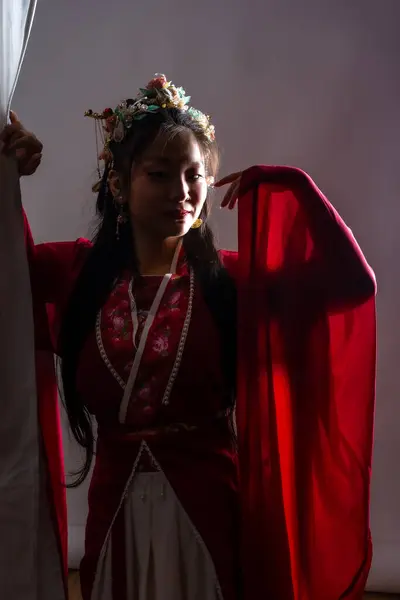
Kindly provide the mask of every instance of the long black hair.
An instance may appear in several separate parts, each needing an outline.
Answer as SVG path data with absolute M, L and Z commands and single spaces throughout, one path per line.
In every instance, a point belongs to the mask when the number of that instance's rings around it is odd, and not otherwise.
M 88 474 L 94 454 L 94 439 L 91 415 L 77 389 L 77 370 L 82 347 L 89 334 L 94 328 L 97 315 L 122 273 L 129 268 L 135 276 L 140 274 L 130 223 L 120 226 L 119 240 L 116 235 L 118 211 L 107 183 L 108 173 L 106 169 L 101 182 L 96 207 L 100 222 L 90 250 L 71 294 L 62 322 L 59 339 L 60 366 L 62 385 L 62 396 L 73 435 L 78 443 L 85 451 L 85 463 L 70 487 L 76 487 L 82 483 Z M 215 246 L 212 232 L 207 222 L 209 203 L 208 197 L 202 211 L 203 224 L 197 229 L 192 229 L 184 236 L 183 243 L 188 263 L 192 267 L 206 302 L 220 331 L 222 343 L 222 366 L 229 388 L 228 410 L 234 408 L 236 372 L 236 291 L 233 281 L 222 264 Z M 110 147 L 114 161 L 114 169 L 119 173 L 123 187 L 129 189 L 132 163 L 139 160 L 143 153 L 161 133 L 171 137 L 184 128 L 191 129 L 202 151 L 208 175 L 215 176 L 218 163 L 218 149 L 215 142 L 208 139 L 200 125 L 188 114 L 180 109 L 165 109 L 135 122 L 122 143 L 112 143 Z

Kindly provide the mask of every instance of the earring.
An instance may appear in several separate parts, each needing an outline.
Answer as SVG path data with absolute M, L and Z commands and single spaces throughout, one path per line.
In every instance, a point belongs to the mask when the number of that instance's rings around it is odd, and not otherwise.
M 200 228 L 203 223 L 203 220 L 200 218 L 199 218 L 195 220 L 191 227 L 192 229 L 196 229 Z
M 116 224 L 116 238 L 118 242 L 120 239 L 120 230 L 123 225 L 128 222 L 128 216 L 126 210 L 126 205 L 127 204 L 118 202 L 118 206 L 119 214 L 117 215 Z M 118 200 L 122 199 L 122 197 L 119 197 L 115 199 Z

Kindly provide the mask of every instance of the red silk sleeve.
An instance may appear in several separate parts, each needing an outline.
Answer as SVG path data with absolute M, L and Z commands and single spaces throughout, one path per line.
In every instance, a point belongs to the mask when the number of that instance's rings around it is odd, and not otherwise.
M 36 379 L 40 428 L 48 475 L 50 508 L 60 552 L 60 556 L 65 576 L 66 596 L 67 594 L 68 557 L 68 530 L 63 450 L 58 400 L 58 392 L 53 353 L 56 346 L 54 326 L 56 313 L 63 307 L 90 244 L 86 239 L 75 242 L 40 244 L 35 246 L 26 216 L 24 213 L 24 227 L 26 248 L 30 272 L 35 331 L 36 365 Z
M 297 293 L 306 293 L 306 302 L 322 303 L 331 311 L 340 311 L 361 303 L 375 294 L 376 286 L 374 274 L 364 257 L 351 231 L 309 176 L 299 169 L 288 167 L 251 167 L 242 176 L 240 195 L 249 199 L 248 191 L 260 195 L 257 232 L 245 231 L 244 236 L 254 235 L 260 250 L 268 259 L 268 280 L 272 291 L 277 294 Z M 242 230 L 245 223 L 241 220 Z M 257 181 L 257 190 L 253 185 Z M 265 210 L 267 204 L 271 209 Z
M 242 494 L 244 583 L 246 598 L 273 598 L 277 600 L 358 600 L 362 598 L 371 560 L 371 545 L 369 529 L 369 497 L 375 387 L 375 282 L 373 274 L 349 230 L 309 177 L 300 171 L 284 167 L 254 167 L 243 174 L 239 202 L 239 250 L 236 278 L 238 285 L 238 380 L 237 421 Z
M 36 344 L 38 348 L 56 351 L 56 339 L 58 331 L 57 324 L 60 320 L 60 316 L 64 309 L 68 298 L 89 250 L 92 244 L 89 240 L 82 238 L 72 242 L 52 242 L 35 245 L 33 241 L 28 221 L 24 213 L 25 236 L 30 272 L 35 320 Z

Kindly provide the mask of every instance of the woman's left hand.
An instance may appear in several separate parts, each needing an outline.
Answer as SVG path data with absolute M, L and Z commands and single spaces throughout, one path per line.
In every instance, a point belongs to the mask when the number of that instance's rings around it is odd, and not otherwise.
M 221 203 L 221 208 L 227 208 L 231 210 L 235 208 L 238 200 L 238 194 L 241 180 L 242 172 L 236 172 L 225 177 L 221 179 L 214 184 L 214 187 L 218 188 L 226 185 L 230 185 Z
M 20 176 L 25 176 L 32 175 L 36 171 L 40 164 L 42 156 L 43 145 L 34 134 L 26 130 L 19 120 L 15 113 L 11 111 L 10 116 L 11 124 L 6 126 L 0 134 L 1 153 L 15 156 L 18 166 L 18 171 Z

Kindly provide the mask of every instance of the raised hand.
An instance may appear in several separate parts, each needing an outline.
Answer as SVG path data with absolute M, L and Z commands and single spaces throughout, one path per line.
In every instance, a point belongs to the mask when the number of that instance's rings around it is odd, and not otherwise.
M 229 187 L 221 203 L 221 208 L 227 208 L 230 210 L 234 209 L 237 203 L 238 199 L 238 195 L 240 183 L 242 172 L 236 172 L 225 177 L 216 182 L 214 185 L 215 188 L 219 188 L 229 184 Z
M 34 134 L 26 130 L 15 113 L 11 110 L 10 115 L 11 123 L 4 128 L 0 135 L 0 151 L 5 154 L 10 155 L 14 155 L 17 161 L 19 176 L 25 176 L 32 175 L 36 171 L 40 164 L 42 156 L 43 145 Z

